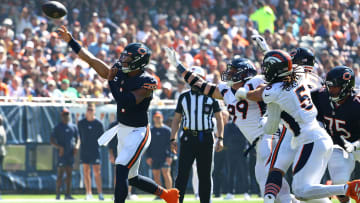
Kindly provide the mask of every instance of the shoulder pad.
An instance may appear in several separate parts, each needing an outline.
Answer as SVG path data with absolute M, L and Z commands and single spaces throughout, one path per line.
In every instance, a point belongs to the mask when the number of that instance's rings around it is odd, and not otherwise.
M 146 76 L 142 77 L 143 79 L 142 84 L 142 88 L 155 90 L 156 88 L 157 90 L 157 80 L 153 77 L 149 75 L 144 75 Z

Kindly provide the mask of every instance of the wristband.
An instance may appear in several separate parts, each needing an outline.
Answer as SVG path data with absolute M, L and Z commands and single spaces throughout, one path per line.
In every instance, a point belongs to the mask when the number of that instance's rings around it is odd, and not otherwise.
M 77 55 L 79 53 L 81 49 L 81 45 L 76 41 L 72 38 L 68 43 L 68 44 Z
M 170 139 L 170 143 L 176 141 L 176 139 L 174 138 L 172 139 Z
M 216 88 L 213 84 L 212 86 L 211 84 L 210 89 L 207 95 L 211 97 L 212 97 L 213 94 Z
M 223 140 L 223 137 L 217 137 L 217 139 L 222 140 Z
M 181 74 L 187 69 L 180 63 L 179 63 L 177 67 L 177 69 L 180 73 Z
M 188 80 L 192 74 L 191 72 L 187 72 L 184 77 L 185 81 L 188 82 Z

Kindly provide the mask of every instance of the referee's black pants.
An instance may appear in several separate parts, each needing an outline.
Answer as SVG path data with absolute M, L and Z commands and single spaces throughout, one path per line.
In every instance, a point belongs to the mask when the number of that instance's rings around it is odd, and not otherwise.
M 180 141 L 180 152 L 178 170 L 178 175 L 175 182 L 175 186 L 180 192 L 180 203 L 183 203 L 185 192 L 193 162 L 196 158 L 197 169 L 199 180 L 199 195 L 201 203 L 209 203 L 211 196 L 212 180 L 211 178 L 213 154 L 213 146 L 214 140 L 213 136 L 212 131 L 201 131 L 196 133 L 192 133 L 192 131 L 184 131 L 183 135 Z

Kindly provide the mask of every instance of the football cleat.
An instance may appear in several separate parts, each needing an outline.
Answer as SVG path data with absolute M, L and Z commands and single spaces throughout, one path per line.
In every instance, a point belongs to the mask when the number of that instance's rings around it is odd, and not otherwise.
M 355 203 L 360 203 L 360 180 L 353 180 L 355 181 L 348 182 L 347 185 L 348 187 L 346 192 L 346 196 L 348 196 L 355 200 L 357 202 Z

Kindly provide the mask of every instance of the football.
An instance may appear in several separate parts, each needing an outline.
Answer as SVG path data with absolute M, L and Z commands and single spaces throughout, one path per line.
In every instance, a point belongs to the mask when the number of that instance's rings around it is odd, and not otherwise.
M 65 6 L 61 3 L 56 1 L 49 1 L 42 4 L 42 10 L 46 15 L 47 16 L 51 18 L 57 19 L 61 18 L 67 14 L 67 10 Z

